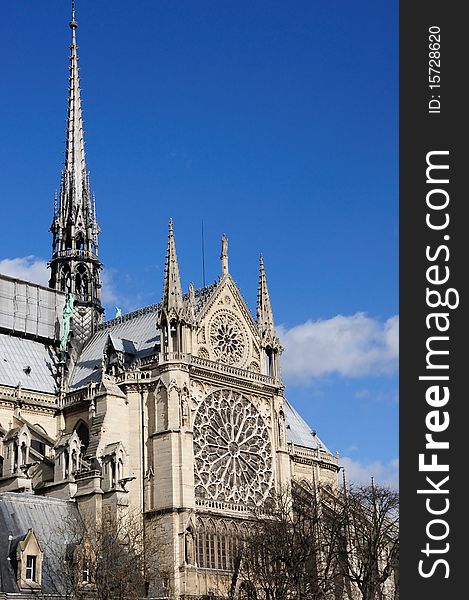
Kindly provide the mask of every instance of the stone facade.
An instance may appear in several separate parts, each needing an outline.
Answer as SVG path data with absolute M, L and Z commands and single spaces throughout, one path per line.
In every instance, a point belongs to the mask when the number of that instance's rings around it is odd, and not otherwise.
M 162 302 L 102 323 L 100 268 L 97 239 L 99 230 L 85 162 L 76 37 L 77 23 L 73 15 L 66 157 L 60 196 L 55 201 L 50 289 L 5 277 L 0 277 L 0 492 L 22 492 L 62 501 L 73 500 L 80 510 L 99 519 L 102 511 L 137 511 L 159 535 L 160 562 L 168 572 L 168 588 L 174 596 L 227 595 L 232 578 L 236 548 L 255 510 L 277 491 L 289 488 L 292 478 L 336 488 L 338 461 L 286 400 L 280 372 L 281 347 L 276 334 L 263 257 L 260 262 L 257 313 L 253 317 L 229 271 L 227 237 L 222 238 L 220 279 L 201 290 L 181 288 L 173 226 L 170 222 Z M 24 315 L 18 299 L 26 288 L 34 302 L 27 302 L 29 325 L 21 328 L 14 323 Z M 21 544 L 42 544 L 31 532 L 25 531 Z M 47 311 L 51 325 L 40 330 L 35 325 Z M 24 589 L 25 567 L 21 566 L 19 588 Z

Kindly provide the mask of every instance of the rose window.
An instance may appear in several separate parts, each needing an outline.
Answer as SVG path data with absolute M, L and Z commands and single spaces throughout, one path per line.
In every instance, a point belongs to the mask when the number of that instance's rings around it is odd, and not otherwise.
M 194 422 L 195 491 L 198 497 L 237 503 L 260 504 L 264 499 L 270 487 L 272 478 L 272 453 L 268 430 L 260 414 L 250 401 L 234 391 L 222 390 L 211 394 L 200 405 Z
M 244 358 L 246 347 L 246 342 L 242 327 L 234 315 L 227 313 L 218 313 L 212 321 L 210 325 L 210 340 L 212 349 L 216 357 L 226 363 L 232 365 L 241 363 Z

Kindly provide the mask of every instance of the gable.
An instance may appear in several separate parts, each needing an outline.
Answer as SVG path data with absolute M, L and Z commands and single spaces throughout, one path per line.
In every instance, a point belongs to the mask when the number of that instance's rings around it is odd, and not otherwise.
M 230 365 L 235 367 L 260 371 L 260 340 L 254 320 L 231 275 L 225 275 L 213 289 L 199 313 L 193 346 L 193 354 L 200 357 Z

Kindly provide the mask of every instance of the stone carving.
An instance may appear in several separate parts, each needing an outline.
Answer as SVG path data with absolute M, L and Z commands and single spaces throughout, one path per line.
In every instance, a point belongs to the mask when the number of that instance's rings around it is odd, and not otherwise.
M 262 503 L 271 485 L 272 475 L 272 452 L 268 429 L 260 414 L 250 401 L 238 393 L 230 390 L 221 390 L 212 393 L 204 399 L 200 405 L 194 420 L 194 443 L 196 495 L 220 501 L 258 505 Z
M 249 366 L 249 370 L 259 373 L 260 371 L 260 367 L 257 361 L 252 361 Z
M 187 564 L 194 564 L 195 560 L 194 547 L 194 534 L 191 527 L 188 527 L 185 532 L 185 560 Z
M 74 299 L 73 294 L 69 293 L 67 296 L 66 302 L 63 309 L 63 333 L 62 337 L 60 341 L 60 350 L 65 352 L 67 345 L 70 334 L 71 320 L 73 315 Z
M 210 324 L 210 340 L 211 346 L 216 358 L 229 365 L 239 365 L 243 362 L 246 351 L 246 338 L 241 325 L 238 320 L 232 313 L 226 312 L 218 312 L 212 320 Z
M 181 418 L 181 425 L 184 426 L 188 424 L 189 420 L 189 391 L 186 385 L 184 385 L 180 393 Z

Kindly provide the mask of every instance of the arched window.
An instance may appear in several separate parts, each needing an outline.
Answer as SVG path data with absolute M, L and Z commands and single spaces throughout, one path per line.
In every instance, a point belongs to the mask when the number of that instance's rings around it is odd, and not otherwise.
M 78 265 L 75 278 L 75 288 L 77 295 L 81 297 L 82 299 L 86 299 L 88 295 L 88 283 L 89 279 L 86 267 L 83 265 Z
M 200 518 L 197 521 L 196 548 L 196 555 L 197 565 L 200 567 L 205 567 L 204 553 L 205 541 L 205 527 L 203 522 Z
M 229 568 L 233 569 L 235 567 L 241 547 L 240 540 L 240 532 L 236 524 L 233 523 L 230 528 L 229 535 L 229 543 L 228 556 Z
M 79 438 L 80 438 L 82 449 L 82 453 L 85 454 L 87 448 L 89 443 L 89 430 L 87 426 L 83 421 L 79 421 L 79 422 L 75 428 L 75 430 L 77 433 Z
M 217 536 L 217 569 L 227 570 L 227 528 L 224 522 L 220 522 L 218 527 Z
M 207 524 L 206 530 L 205 543 L 205 547 L 206 567 L 214 569 L 216 567 L 215 558 L 216 554 L 215 553 L 216 531 L 215 526 L 211 519 Z
M 64 479 L 67 479 L 69 476 L 69 453 L 67 449 L 65 449 L 62 454 L 61 457 L 62 462 L 63 460 L 63 467 Z
M 196 540 L 196 554 L 197 566 L 202 568 L 224 570 L 232 570 L 236 563 L 241 545 L 238 528 L 234 523 L 227 523 L 223 521 L 204 520 L 199 518 L 197 521 Z
M 79 251 L 84 249 L 84 241 L 83 234 L 84 233 L 80 232 L 77 237 L 76 242 L 76 249 L 79 250 Z
M 61 291 L 65 292 L 66 293 L 70 293 L 71 291 L 71 277 L 70 270 L 68 266 L 64 266 L 62 270 L 61 277 Z

